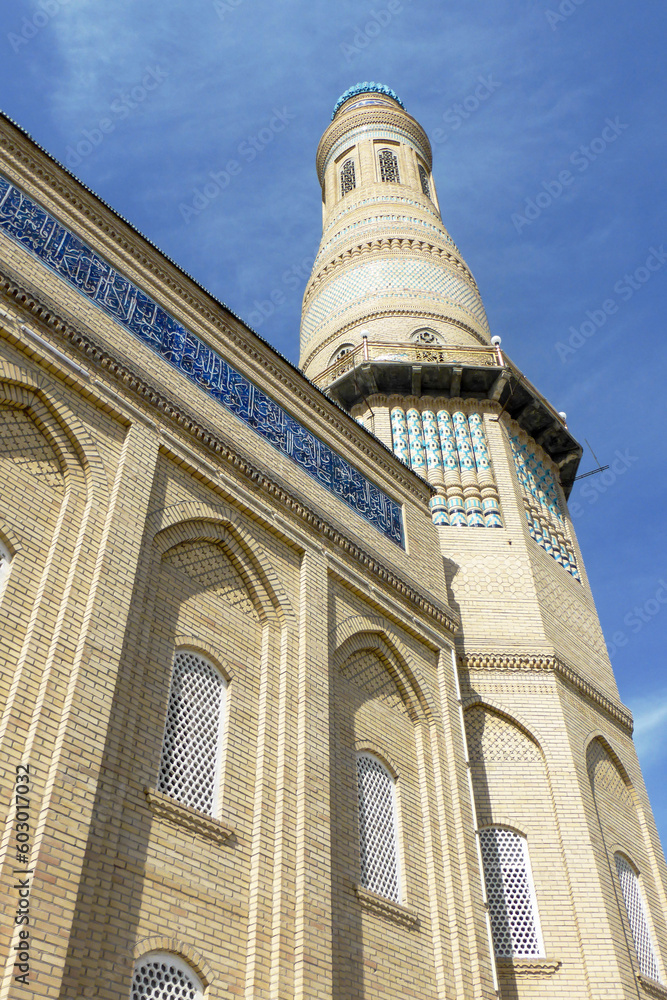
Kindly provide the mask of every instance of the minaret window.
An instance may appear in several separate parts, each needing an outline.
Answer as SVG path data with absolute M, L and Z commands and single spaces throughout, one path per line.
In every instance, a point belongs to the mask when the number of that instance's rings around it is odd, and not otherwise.
M 615 854 L 615 863 L 638 960 L 640 973 L 656 981 L 661 982 L 660 975 L 650 933 L 638 876 L 626 858 L 620 854 Z
M 381 181 L 383 182 L 400 183 L 400 178 L 399 174 L 398 161 L 396 155 L 388 148 L 380 150 L 378 157 L 379 161 Z
M 429 198 L 431 198 L 430 188 L 428 174 L 422 164 L 418 164 L 418 168 L 420 181 L 421 185 L 422 193 Z
M 330 360 L 329 365 L 333 364 L 344 357 L 348 354 L 353 350 L 354 345 L 350 343 L 342 345 L 335 351 Z
M 201 655 L 191 650 L 178 650 L 175 657 L 158 784 L 158 789 L 183 804 L 212 815 L 216 804 L 221 758 L 222 732 L 226 683 L 219 671 Z
M 375 893 L 398 903 L 400 894 L 397 843 L 397 830 L 394 780 L 382 763 L 371 754 L 360 754 L 357 759 L 357 775 L 361 869 L 361 885 Z
M 197 977 L 187 964 L 172 954 L 164 952 L 146 955 L 136 963 L 133 976 L 130 1000 L 183 1000 L 203 1000 L 204 995 L 202 985 Z
M 342 166 L 340 175 L 341 181 L 341 197 L 352 191 L 356 187 L 355 168 L 354 160 L 350 158 L 345 161 Z
M 433 330 L 426 328 L 415 331 L 411 336 L 411 342 L 429 347 L 440 346 L 441 342 L 437 334 Z
M 479 831 L 484 874 L 495 954 L 499 958 L 524 957 L 539 957 L 543 955 L 538 916 L 526 842 L 523 837 L 509 829 L 498 827 L 488 827 Z

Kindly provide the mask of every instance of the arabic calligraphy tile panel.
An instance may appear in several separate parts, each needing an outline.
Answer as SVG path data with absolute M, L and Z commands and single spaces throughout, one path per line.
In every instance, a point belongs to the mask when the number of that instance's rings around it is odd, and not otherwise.
M 228 364 L 220 355 L 183 326 L 160 306 L 4 177 L 0 176 L 0 230 L 24 248 L 176 369 L 254 430 L 264 439 L 395 543 L 403 546 L 402 508 L 357 470 L 291 416 L 271 398 Z

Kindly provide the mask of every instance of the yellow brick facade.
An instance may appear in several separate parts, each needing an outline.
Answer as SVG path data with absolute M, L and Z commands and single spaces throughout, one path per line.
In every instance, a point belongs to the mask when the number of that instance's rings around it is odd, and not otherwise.
M 529 534 L 508 438 L 521 429 L 497 398 L 449 394 L 462 412 L 482 414 L 503 527 L 475 530 L 433 524 L 430 506 L 437 488 L 394 455 L 388 393 L 367 393 L 353 419 L 5 120 L 0 118 L 0 172 L 401 506 L 405 545 L 398 545 L 68 283 L 0 225 L 0 468 L 4 485 L 0 510 L 2 642 L 3 876 L 8 917 L 0 933 L 3 962 L 0 998 L 128 1000 L 135 963 L 154 953 L 176 956 L 200 983 L 206 1000 L 423 1000 L 555 997 L 592 1000 L 667 996 L 667 986 L 641 973 L 613 859 L 620 851 L 638 870 L 660 979 L 667 985 L 666 869 L 631 739 L 631 715 L 621 706 L 572 526 L 567 524 L 582 580 L 573 579 Z M 221 760 L 211 815 L 182 803 L 158 788 L 175 653 L 180 649 L 205 657 L 225 680 Z M 495 958 L 477 832 L 492 825 L 517 832 L 527 842 L 544 947 L 541 957 Z M 381 760 L 395 786 L 400 899 L 388 899 L 362 885 L 355 759 L 362 752 Z M 430 167 L 428 141 L 412 118 L 399 159 L 404 200 L 416 189 L 417 213 L 439 218 L 436 201 L 419 192 L 419 165 Z M 437 319 L 413 303 L 414 327 L 430 325 L 450 344 L 489 344 L 483 328 L 466 330 L 463 306 Z M 325 369 L 336 346 L 372 322 L 360 314 L 345 330 L 328 317 L 308 355 L 311 375 Z M 384 303 L 369 338 L 400 345 L 406 313 Z M 21 866 L 18 833 L 17 775 L 29 775 L 28 865 Z M 325 185 L 337 185 L 336 159 L 321 168 Z M 29 923 L 15 922 L 20 898 L 29 898 Z M 14 960 L 28 940 L 27 980 Z M 384 198 L 388 185 L 373 176 L 370 195 Z M 392 121 L 405 114 L 389 96 L 387 113 Z M 29 897 L 19 896 L 16 878 L 29 878 Z M 373 151 L 364 146 L 361 167 L 371 170 Z

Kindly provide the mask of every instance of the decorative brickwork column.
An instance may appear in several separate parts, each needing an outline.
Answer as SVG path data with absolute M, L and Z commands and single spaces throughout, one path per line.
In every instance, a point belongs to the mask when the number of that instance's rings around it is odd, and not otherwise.
M 298 747 L 297 770 L 297 858 L 296 889 L 295 966 L 294 1000 L 311 1000 L 332 995 L 331 819 L 330 814 L 330 711 L 328 621 L 328 585 L 326 559 L 318 553 L 310 552 L 304 556 L 301 568 Z
M 39 945 L 30 963 L 30 994 L 46 999 L 60 997 L 69 943 L 94 802 L 89 786 L 91 775 L 99 776 L 126 629 L 132 610 L 133 588 L 159 448 L 156 432 L 137 422 L 126 433 L 99 539 L 85 538 L 84 545 L 97 545 L 97 557 L 80 632 L 69 634 L 60 654 L 62 665 L 68 664 L 70 697 L 65 700 L 50 751 L 50 765 L 35 827 L 30 867 L 34 870 L 31 892 L 31 938 Z M 0 995 L 5 1000 L 18 1000 L 26 995 L 25 987 L 11 978 L 15 952 L 11 950 Z M 33 748 L 26 747 L 26 758 L 32 761 L 47 739 L 51 741 L 52 719 L 36 719 Z M 70 791 L 66 798 L 57 791 L 64 786 Z

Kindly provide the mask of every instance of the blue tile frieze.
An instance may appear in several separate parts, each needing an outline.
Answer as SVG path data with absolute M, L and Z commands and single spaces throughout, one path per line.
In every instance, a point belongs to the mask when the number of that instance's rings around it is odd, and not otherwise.
M 348 462 L 312 433 L 260 389 L 232 367 L 215 351 L 196 336 L 14 185 L 0 175 L 0 230 L 27 250 L 166 361 L 253 429 L 264 439 L 395 543 L 403 546 L 402 508 Z

